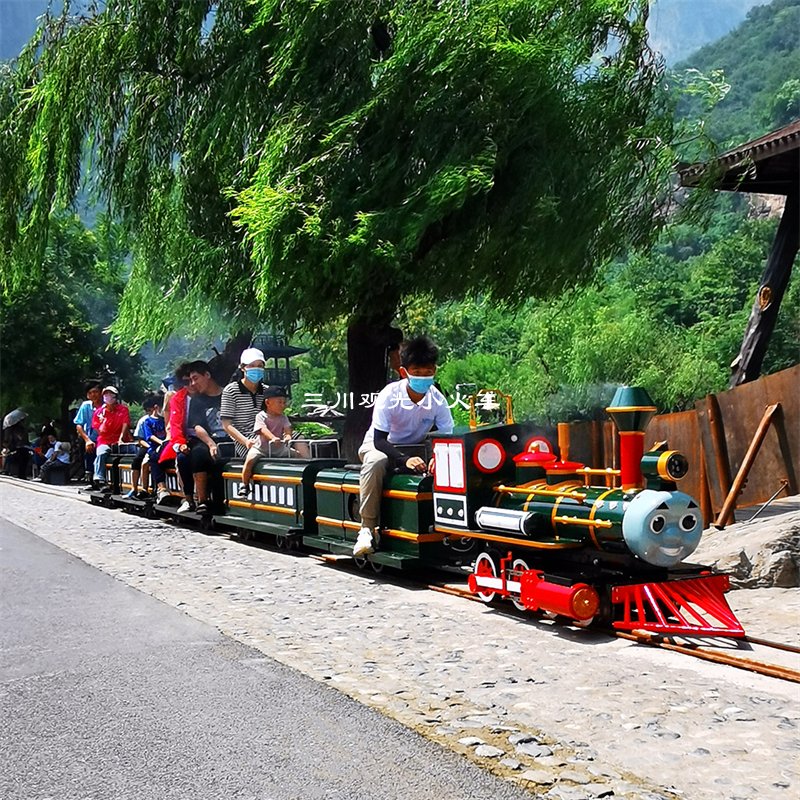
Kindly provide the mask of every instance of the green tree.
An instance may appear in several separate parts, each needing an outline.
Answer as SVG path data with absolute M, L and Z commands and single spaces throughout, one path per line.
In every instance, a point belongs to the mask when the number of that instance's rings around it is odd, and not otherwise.
M 457 297 L 472 288 L 511 302 L 561 288 L 587 275 L 604 259 L 650 237 L 672 159 L 673 121 L 662 81 L 662 66 L 647 49 L 647 0 L 484 0 L 480 2 L 221 0 L 211 22 L 207 0 L 109 0 L 95 16 L 51 20 L 3 80 L 0 167 L 0 224 L 6 253 L 40 253 L 50 207 L 75 197 L 83 158 L 93 161 L 99 191 L 134 236 L 134 265 L 114 331 L 132 347 L 164 336 L 189 315 L 199 321 L 210 304 L 227 310 L 232 329 L 246 329 L 262 314 L 288 325 L 319 326 L 335 315 L 347 320 L 350 391 L 371 393 L 385 381 L 384 337 L 402 299 L 425 287 L 438 299 Z M 11 271 L 4 282 L 12 286 L 20 273 Z
M 40 270 L 0 297 L 0 408 L 3 414 L 17 406 L 24 407 L 32 420 L 56 418 L 67 425 L 69 404 L 83 398 L 83 382 L 90 378 L 104 378 L 120 385 L 126 399 L 139 399 L 143 390 L 142 365 L 139 359 L 109 348 L 107 328 L 114 317 L 123 286 L 124 263 L 121 257 L 125 250 L 118 229 L 102 217 L 96 233 L 86 230 L 76 216 L 61 216 L 52 221 Z
M 800 49 L 797 44 L 800 27 L 800 0 L 774 0 L 751 8 L 742 24 L 725 36 L 703 47 L 675 69 L 692 68 L 708 74 L 723 73 L 730 90 L 706 117 L 708 134 L 724 149 L 737 146 L 796 119 L 798 115 L 797 77 L 800 73 Z M 700 114 L 701 99 L 685 96 L 678 108 L 683 115 Z

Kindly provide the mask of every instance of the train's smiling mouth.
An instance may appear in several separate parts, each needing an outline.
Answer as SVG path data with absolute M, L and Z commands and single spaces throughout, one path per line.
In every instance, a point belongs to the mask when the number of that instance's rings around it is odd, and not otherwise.
M 659 548 L 665 555 L 673 557 L 678 556 L 681 552 L 683 548 L 681 546 L 669 548 L 663 546 Z

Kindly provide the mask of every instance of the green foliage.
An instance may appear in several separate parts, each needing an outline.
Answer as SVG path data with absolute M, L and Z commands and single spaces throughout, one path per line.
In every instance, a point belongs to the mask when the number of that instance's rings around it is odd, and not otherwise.
M 448 0 L 441 3 L 262 3 L 257 25 L 274 36 L 271 86 L 282 100 L 260 153 L 253 184 L 237 194 L 234 216 L 244 229 L 258 268 L 259 296 L 265 310 L 323 324 L 328 315 L 391 316 L 399 297 L 423 287 L 439 300 L 459 296 L 470 286 L 516 302 L 533 292 L 545 294 L 589 272 L 597 262 L 627 243 L 645 241 L 652 228 L 652 197 L 663 185 L 672 125 L 659 89 L 660 66 L 646 57 L 643 5 L 613 2 L 571 3 L 569 14 L 561 13 L 561 4 L 544 0 L 465 3 Z M 364 20 L 380 19 L 391 39 L 391 47 L 381 55 L 365 32 Z M 619 48 L 612 57 L 598 58 L 613 37 Z M 317 43 L 324 37 L 338 45 L 321 55 Z
M 53 219 L 40 269 L 0 297 L 0 361 L 3 381 L 0 390 L 0 409 L 7 411 L 16 406 L 24 406 L 32 419 L 61 417 L 70 403 L 83 399 L 83 382 L 89 378 L 102 377 L 120 384 L 126 397 L 139 396 L 143 390 L 140 360 L 110 350 L 105 329 L 113 318 L 123 285 L 124 263 L 124 240 L 118 228 L 102 217 L 96 233 L 86 230 L 74 215 Z
M 323 423 L 313 422 L 299 422 L 293 424 L 293 428 L 300 438 L 313 439 L 329 438 L 331 437 L 336 438 L 337 434 L 335 430 Z
M 512 393 L 517 419 L 535 418 L 543 422 L 594 416 L 604 408 L 619 383 L 645 385 L 663 411 L 690 408 L 698 397 L 727 388 L 729 364 L 737 353 L 758 282 L 775 230 L 775 221 L 747 220 L 733 199 L 722 198 L 712 225 L 705 228 L 683 223 L 668 227 L 650 254 L 636 254 L 609 266 L 595 281 L 548 300 L 530 299 L 517 312 L 499 307 L 486 296 L 475 296 L 458 303 L 438 304 L 425 297 L 406 305 L 403 323 L 409 333 L 426 331 L 439 343 L 443 360 L 436 377 L 440 385 L 455 400 L 458 385 L 494 388 Z M 800 292 L 795 281 L 786 294 L 765 364 L 765 373 L 785 368 L 797 362 L 797 342 L 800 338 Z
M 516 302 L 533 293 L 544 295 L 589 274 L 603 259 L 649 239 L 655 227 L 653 198 L 663 194 L 672 158 L 673 125 L 669 99 L 661 87 L 662 67 L 646 49 L 646 0 L 496 0 L 439 2 L 220 0 L 208 32 L 209 0 L 109 0 L 96 15 L 48 19 L 14 66 L 0 75 L 0 228 L 5 292 L 39 270 L 50 211 L 75 199 L 84 165 L 90 164 L 94 191 L 131 235 L 133 265 L 114 330 L 131 347 L 163 338 L 190 319 L 193 334 L 221 318 L 231 331 L 257 327 L 256 318 L 267 314 L 287 327 L 322 325 L 332 318 L 390 320 L 400 299 L 425 286 L 438 299 L 458 297 L 471 288 Z
M 633 255 L 624 262 L 611 266 L 597 283 L 576 290 L 547 303 L 527 303 L 522 314 L 508 321 L 519 334 L 519 345 L 500 387 L 513 393 L 518 416 L 557 419 L 584 416 L 604 406 L 618 383 L 645 385 L 661 409 L 678 410 L 693 406 L 695 399 L 727 387 L 728 365 L 737 353 L 775 227 L 775 222 L 740 219 L 731 231 L 729 220 L 724 220 L 709 232 L 682 226 L 667 231 L 652 255 Z M 763 370 L 768 373 L 796 364 L 800 314 L 797 286 L 789 286 Z M 681 259 L 667 253 L 676 247 L 675 237 L 688 244 Z
M 767 115 L 770 124 L 776 128 L 786 125 L 800 117 L 800 79 L 794 77 L 784 82 L 768 104 Z

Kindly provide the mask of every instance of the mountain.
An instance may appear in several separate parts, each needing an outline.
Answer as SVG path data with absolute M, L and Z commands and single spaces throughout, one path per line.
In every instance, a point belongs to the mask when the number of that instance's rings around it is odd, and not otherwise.
M 728 95 L 712 110 L 707 123 L 707 131 L 723 147 L 741 144 L 800 117 L 800 0 L 774 0 L 770 4 L 753 7 L 738 27 L 720 39 L 700 49 L 676 66 L 676 70 L 694 68 L 707 75 L 713 70 L 721 69 L 730 88 Z M 697 101 L 687 100 L 678 111 L 685 116 L 699 116 L 701 112 Z
M 668 64 L 672 65 L 685 58 L 701 47 L 722 37 L 743 22 L 748 12 L 752 7 L 763 4 L 768 0 L 651 0 L 648 26 L 650 43 L 653 49 L 661 53 Z

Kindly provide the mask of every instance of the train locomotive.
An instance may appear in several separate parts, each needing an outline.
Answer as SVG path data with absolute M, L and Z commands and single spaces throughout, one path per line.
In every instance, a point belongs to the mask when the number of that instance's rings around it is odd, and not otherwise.
M 688 468 L 685 456 L 662 445 L 644 453 L 644 432 L 656 409 L 644 389 L 621 386 L 607 410 L 618 428 L 620 449 L 620 469 L 593 469 L 558 456 L 554 447 L 531 426 L 513 421 L 510 410 L 503 424 L 471 425 L 469 431 L 433 436 L 428 445 L 435 458 L 434 475 L 395 473 L 387 477 L 383 494 L 379 550 L 355 563 L 364 570 L 435 568 L 467 576 L 469 590 L 488 605 L 509 601 L 518 609 L 560 617 L 576 625 L 601 624 L 619 630 L 641 630 L 663 634 L 742 637 L 745 632 L 725 600 L 729 577 L 685 561 L 699 545 L 703 523 L 698 503 L 676 487 Z M 309 550 L 349 559 L 360 525 L 358 511 L 359 467 L 314 447 L 309 459 L 265 459 L 258 462 L 254 476 L 255 493 L 247 500 L 238 499 L 242 463 L 232 459 L 223 470 L 225 507 L 213 516 L 213 526 L 246 536 L 270 536 L 280 548 Z M 109 461 L 109 478 L 116 494 L 91 493 L 92 501 L 199 522 L 196 514 L 176 512 L 180 496 L 175 475 L 167 483 L 174 497 L 160 504 L 124 499 L 123 493 L 130 485 L 130 455 L 117 455 Z

